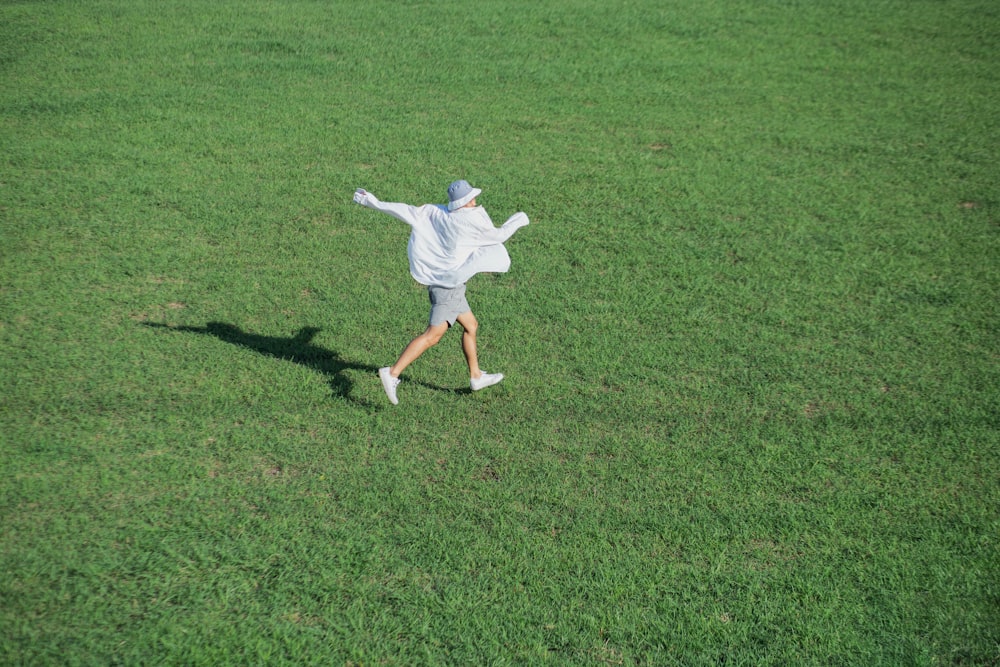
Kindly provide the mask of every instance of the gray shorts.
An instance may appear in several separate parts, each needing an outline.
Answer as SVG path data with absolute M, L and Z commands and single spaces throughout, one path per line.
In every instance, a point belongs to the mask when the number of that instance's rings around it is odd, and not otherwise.
M 446 322 L 452 327 L 459 316 L 471 310 L 465 295 L 466 288 L 464 284 L 457 287 L 449 288 L 434 286 L 429 286 L 428 291 L 431 307 L 429 323 L 432 327 Z

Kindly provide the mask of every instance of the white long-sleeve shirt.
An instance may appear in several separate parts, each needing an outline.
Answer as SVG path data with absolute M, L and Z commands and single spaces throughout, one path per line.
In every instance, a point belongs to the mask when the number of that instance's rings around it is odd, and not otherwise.
M 500 227 L 496 227 L 483 207 L 463 208 L 449 212 L 445 206 L 431 205 L 414 206 L 401 203 L 382 202 L 369 192 L 359 191 L 355 196 L 355 201 L 364 206 L 390 215 L 410 225 L 411 231 L 408 246 L 408 255 L 411 275 L 420 284 L 450 288 L 463 284 L 476 274 L 485 272 L 500 273 L 507 272 L 510 267 L 510 258 L 503 243 L 519 229 L 530 222 L 524 212 L 515 213 Z

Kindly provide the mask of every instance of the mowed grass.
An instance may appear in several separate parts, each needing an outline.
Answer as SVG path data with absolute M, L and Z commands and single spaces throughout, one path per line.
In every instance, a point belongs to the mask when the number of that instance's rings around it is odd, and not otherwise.
M 315 2 L 55 1 L 0 4 L 0 663 L 9 664 L 721 664 L 980 665 L 1000 662 L 1000 495 L 998 322 L 1000 221 L 1000 8 L 987 1 L 669 2 Z M 496 223 L 523 209 L 533 221 L 510 241 L 512 272 L 469 282 L 484 369 L 506 373 L 502 385 L 472 395 L 455 331 L 406 372 L 398 406 L 387 404 L 376 375 L 426 323 L 426 293 L 407 276 L 405 225 L 350 203 L 359 185 L 390 201 L 441 202 L 451 179 L 472 180 Z

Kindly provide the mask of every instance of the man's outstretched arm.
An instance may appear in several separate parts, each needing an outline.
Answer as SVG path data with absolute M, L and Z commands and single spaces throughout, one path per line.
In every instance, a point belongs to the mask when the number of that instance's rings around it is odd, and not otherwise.
M 360 187 L 354 194 L 353 201 L 358 204 L 390 215 L 412 226 L 420 215 L 420 207 L 416 207 L 408 204 L 402 203 L 383 202 L 374 195 Z

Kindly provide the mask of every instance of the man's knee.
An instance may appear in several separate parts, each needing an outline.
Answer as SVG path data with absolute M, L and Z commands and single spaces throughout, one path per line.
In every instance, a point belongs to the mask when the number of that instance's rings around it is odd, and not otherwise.
M 462 326 L 465 332 L 471 335 L 476 335 L 478 328 L 478 320 L 472 315 L 471 311 L 465 314 L 464 314 L 458 318 L 458 321 Z
M 447 324 L 442 326 L 429 327 L 422 335 L 428 347 L 436 345 L 442 339 L 448 328 Z

